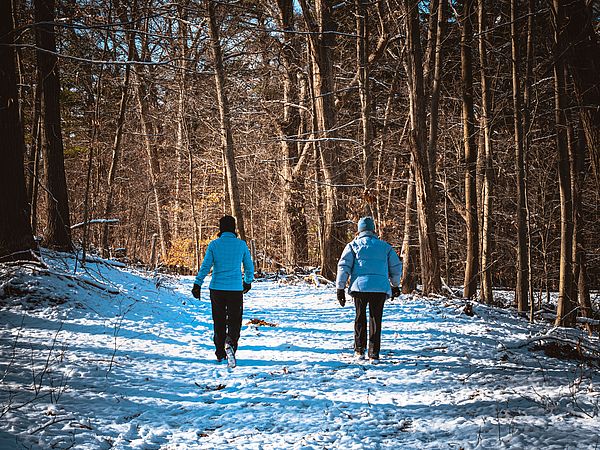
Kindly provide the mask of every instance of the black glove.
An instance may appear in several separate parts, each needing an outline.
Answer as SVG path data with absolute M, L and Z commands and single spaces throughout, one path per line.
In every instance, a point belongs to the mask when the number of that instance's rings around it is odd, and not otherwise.
M 337 292 L 337 297 L 339 304 L 343 307 L 344 307 L 346 303 L 345 290 L 343 289 L 338 289 Z
M 395 297 L 399 297 L 401 293 L 401 290 L 399 286 L 392 286 L 391 289 L 392 294 L 391 297 L 393 300 Z
M 200 298 L 201 290 L 200 286 L 196 284 L 194 284 L 192 290 L 192 294 L 194 298 L 198 299 Z
M 251 288 L 251 283 L 249 283 L 243 282 L 243 294 L 247 293 Z

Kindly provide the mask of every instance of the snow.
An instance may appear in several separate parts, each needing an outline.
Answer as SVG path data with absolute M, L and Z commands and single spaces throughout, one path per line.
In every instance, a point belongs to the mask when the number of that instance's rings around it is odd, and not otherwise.
M 131 449 L 309 449 L 340 448 L 349 449 L 400 448 L 441 449 L 537 448 L 552 449 L 599 447 L 600 377 L 595 368 L 582 362 L 551 358 L 527 346 L 549 332 L 572 337 L 574 333 L 525 322 L 509 310 L 497 310 L 474 303 L 474 317 L 467 317 L 453 300 L 405 296 L 385 304 L 380 365 L 353 361 L 353 307 L 339 308 L 333 287 L 257 281 L 245 297 L 244 324 L 235 369 L 216 363 L 212 341 L 212 324 L 206 286 L 199 302 L 189 294 L 194 277 L 171 277 L 122 268 L 96 257 L 74 276 L 74 258 L 46 252 L 47 269 L 34 265 L 0 265 L 0 449 L 24 448 Z M 246 324 L 254 318 L 276 326 Z

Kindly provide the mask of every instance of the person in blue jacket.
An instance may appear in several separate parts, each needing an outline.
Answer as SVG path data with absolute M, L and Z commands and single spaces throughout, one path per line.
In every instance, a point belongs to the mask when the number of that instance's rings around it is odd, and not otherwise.
M 243 294 L 249 291 L 254 280 L 254 265 L 246 242 L 237 238 L 235 217 L 225 215 L 219 221 L 219 229 L 218 238 L 211 241 L 208 246 L 202 263 L 193 286 L 192 295 L 199 300 L 204 279 L 212 268 L 212 278 L 209 286 L 214 328 L 214 344 L 216 349 L 215 353 L 219 363 L 227 358 L 229 367 L 235 367 L 236 363 L 235 354 L 237 350 L 241 329 L 243 310 Z M 242 279 L 242 264 L 244 271 Z
M 347 244 L 338 262 L 336 282 L 337 296 L 339 302 L 342 307 L 346 304 L 345 288 L 348 283 L 348 291 L 354 300 L 356 311 L 354 327 L 354 342 L 355 358 L 364 360 L 367 347 L 367 331 L 366 314 L 367 304 L 369 308 L 369 323 L 368 356 L 371 362 L 375 364 L 379 363 L 382 320 L 384 303 L 387 298 L 399 296 L 400 292 L 399 286 L 402 272 L 402 263 L 391 245 L 378 237 L 375 233 L 375 225 L 372 217 L 362 217 L 358 223 L 358 234 L 356 238 Z

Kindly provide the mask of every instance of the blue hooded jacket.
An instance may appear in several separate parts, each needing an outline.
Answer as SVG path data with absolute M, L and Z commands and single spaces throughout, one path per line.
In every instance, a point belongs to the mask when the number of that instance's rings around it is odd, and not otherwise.
M 238 238 L 234 232 L 222 232 L 219 238 L 215 239 L 209 243 L 201 266 L 194 283 L 201 287 L 204 279 L 208 274 L 211 268 L 213 269 L 211 282 L 208 288 L 216 290 L 239 291 L 243 291 L 242 276 L 242 264 L 244 269 L 244 274 L 243 281 L 250 283 L 254 281 L 254 265 L 246 242 Z
M 385 293 L 391 298 L 391 286 L 399 286 L 402 272 L 402 263 L 391 245 L 377 237 L 373 231 L 363 231 L 352 241 L 346 245 L 338 263 L 336 282 L 336 289 L 344 289 L 349 279 L 349 292 L 372 292 Z

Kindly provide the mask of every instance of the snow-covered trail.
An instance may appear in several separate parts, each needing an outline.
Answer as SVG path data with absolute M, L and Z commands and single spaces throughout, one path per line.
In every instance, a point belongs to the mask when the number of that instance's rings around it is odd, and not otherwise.
M 244 322 L 261 318 L 277 327 L 244 325 L 235 370 L 214 360 L 208 289 L 200 302 L 190 297 L 191 277 L 171 280 L 158 287 L 134 273 L 111 271 L 122 295 L 99 295 L 66 282 L 51 289 L 79 299 L 80 307 L 50 307 L 25 313 L 14 305 L 0 309 L 3 381 L 0 404 L 6 406 L 8 389 L 13 406 L 31 397 L 31 358 L 38 367 L 51 355 L 53 364 L 41 392 L 52 392 L 51 377 L 58 389 L 26 406 L 6 411 L 0 425 L 0 448 L 84 448 L 151 449 L 242 448 L 246 449 L 503 448 L 595 448 L 600 445 L 598 376 L 574 363 L 551 359 L 538 352 L 507 350 L 503 346 L 539 331 L 511 314 L 476 306 L 476 317 L 468 317 L 439 301 L 408 297 L 385 304 L 380 365 L 352 361 L 353 306 L 338 307 L 334 289 L 256 281 L 245 300 Z M 66 376 L 63 390 L 59 373 Z M 55 336 L 55 350 L 49 352 Z

